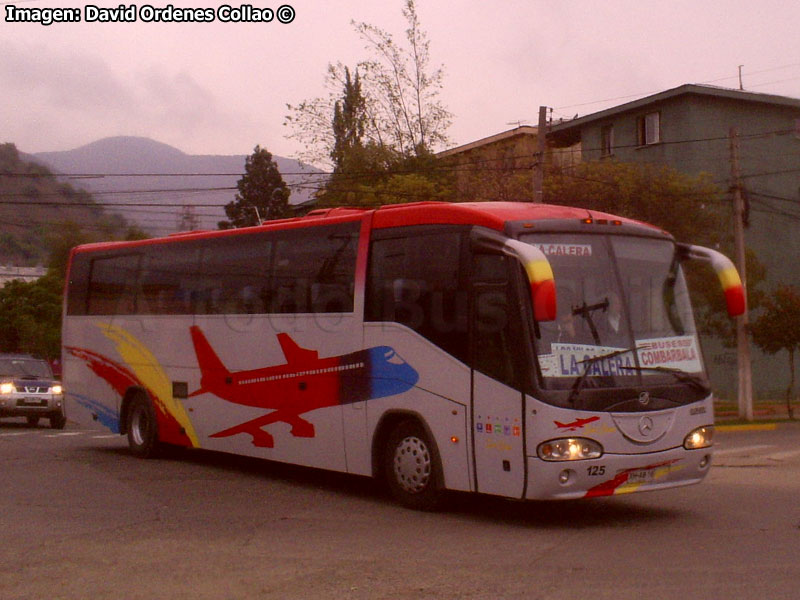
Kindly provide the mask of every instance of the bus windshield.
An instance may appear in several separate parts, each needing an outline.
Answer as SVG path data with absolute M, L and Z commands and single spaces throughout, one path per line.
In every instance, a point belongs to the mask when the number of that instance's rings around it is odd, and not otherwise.
M 538 324 L 535 343 L 542 382 L 545 389 L 574 389 L 579 382 L 581 387 L 611 388 L 674 383 L 691 383 L 700 388 L 706 387 L 703 363 L 686 285 L 675 250 L 674 242 L 664 239 L 616 235 L 543 233 L 522 235 L 520 239 L 541 249 L 552 265 L 557 288 L 558 317 L 554 322 Z

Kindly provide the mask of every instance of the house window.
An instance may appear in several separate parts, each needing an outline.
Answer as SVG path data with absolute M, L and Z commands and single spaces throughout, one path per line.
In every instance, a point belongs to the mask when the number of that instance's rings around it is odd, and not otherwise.
M 638 144 L 641 146 L 655 144 L 661 142 L 660 127 L 660 112 L 653 112 L 642 116 L 637 119 L 637 130 Z
M 612 125 L 606 125 L 601 128 L 601 156 L 609 156 L 613 154 L 614 146 L 614 130 Z

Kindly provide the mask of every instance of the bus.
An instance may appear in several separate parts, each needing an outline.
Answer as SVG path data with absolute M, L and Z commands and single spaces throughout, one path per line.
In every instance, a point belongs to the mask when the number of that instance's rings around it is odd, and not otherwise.
M 169 445 L 218 451 L 379 478 L 401 504 L 418 509 L 435 509 L 448 489 L 522 499 L 572 499 L 668 488 L 701 482 L 712 464 L 713 403 L 682 266 L 686 261 L 705 261 L 716 272 L 731 316 L 744 312 L 742 283 L 730 260 L 714 250 L 676 242 L 670 234 L 645 223 L 581 208 L 527 203 L 454 203 L 424 202 L 365 209 L 347 208 L 318 209 L 305 216 L 232 230 L 187 232 L 156 239 L 88 244 L 74 248 L 70 257 L 63 318 L 63 379 L 70 420 L 126 435 L 131 452 L 147 459 Z

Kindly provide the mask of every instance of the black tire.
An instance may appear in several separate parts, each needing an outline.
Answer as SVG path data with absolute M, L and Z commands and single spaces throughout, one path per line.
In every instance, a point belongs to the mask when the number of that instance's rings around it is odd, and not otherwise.
M 33 427 L 37 427 L 40 419 L 38 416 L 28 416 L 27 418 L 26 416 L 27 424 L 28 426 Z
M 59 412 L 51 414 L 49 418 L 50 426 L 53 429 L 64 429 L 66 422 L 66 417 L 63 412 L 59 411 Z
M 416 510 L 433 511 L 440 507 L 444 493 L 441 484 L 440 464 L 435 449 L 423 427 L 416 421 L 410 420 L 399 423 L 388 436 L 385 448 L 383 467 L 388 488 L 394 498 L 405 506 Z
M 127 434 L 130 451 L 137 457 L 148 459 L 158 457 L 161 451 L 161 446 L 158 436 L 158 426 L 155 412 L 149 399 L 142 395 L 137 395 L 131 401 L 127 413 Z

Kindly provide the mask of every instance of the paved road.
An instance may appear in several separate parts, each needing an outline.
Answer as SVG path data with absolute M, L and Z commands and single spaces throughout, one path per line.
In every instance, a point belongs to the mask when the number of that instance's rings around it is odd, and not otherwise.
M 519 598 L 798 599 L 800 576 L 800 424 L 786 424 L 773 431 L 719 432 L 714 469 L 702 485 L 650 494 L 565 503 L 515 503 L 485 497 L 457 496 L 446 511 L 434 515 L 399 508 L 364 479 L 197 451 L 155 461 L 132 459 L 122 439 L 72 429 L 58 432 L 5 421 L 0 426 L 0 593 L 2 600 L 54 598 L 60 599 L 377 598 Z

